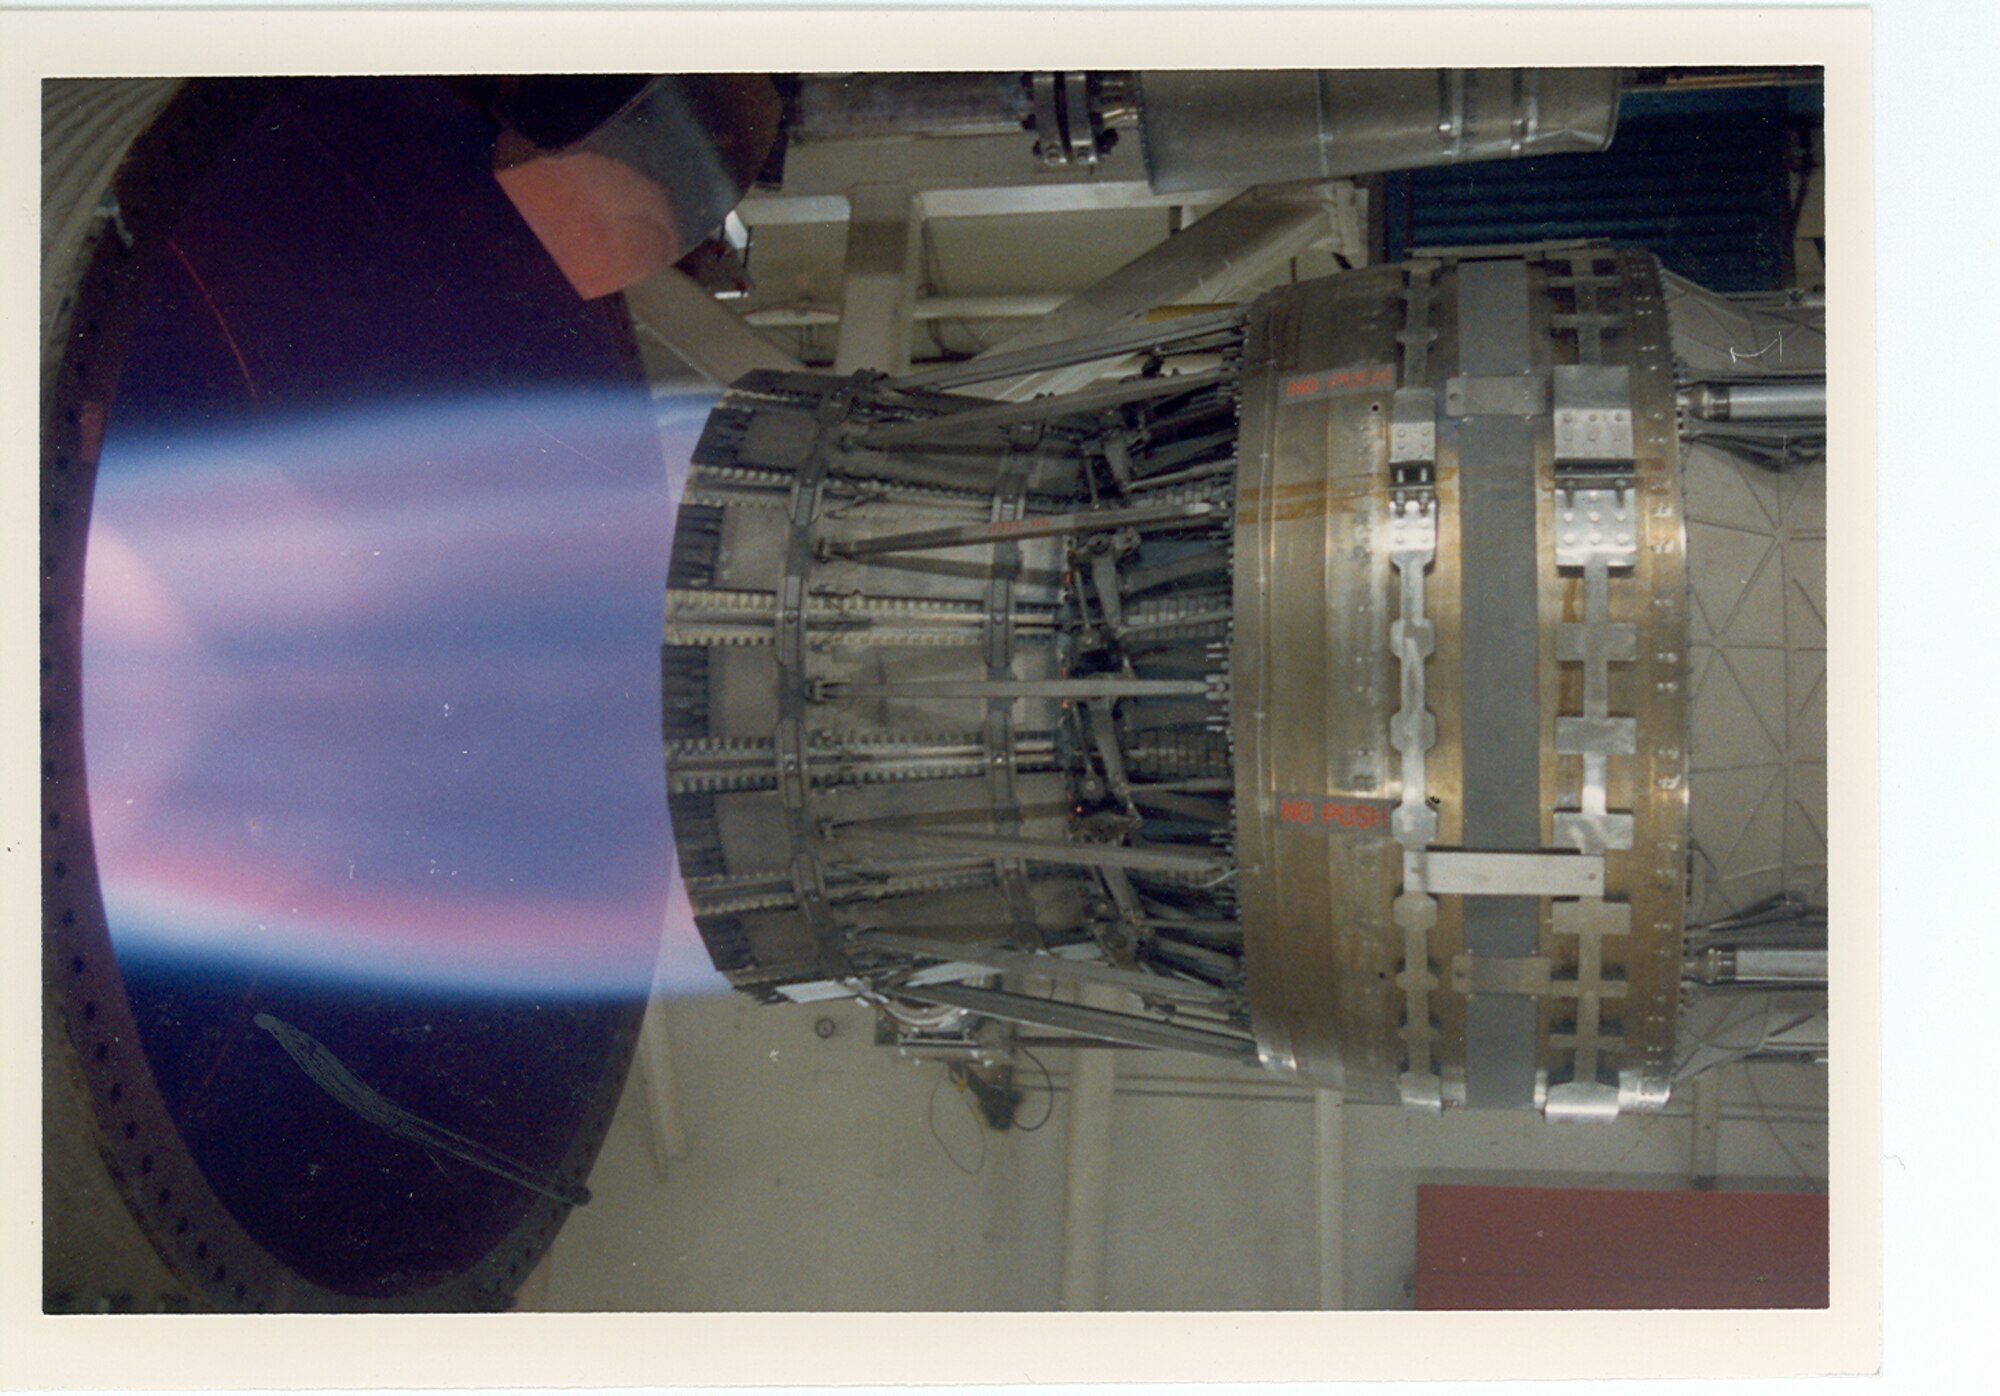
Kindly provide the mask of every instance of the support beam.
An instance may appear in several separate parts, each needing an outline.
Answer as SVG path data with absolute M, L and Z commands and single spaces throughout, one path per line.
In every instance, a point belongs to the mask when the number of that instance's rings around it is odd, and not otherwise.
M 626 306 L 640 332 L 652 336 L 720 386 L 729 386 L 747 373 L 758 370 L 802 372 L 804 365 L 759 333 L 682 272 L 671 267 L 625 290 Z
M 844 376 L 860 370 L 877 370 L 895 377 L 909 368 L 910 336 L 920 255 L 921 215 L 913 190 L 906 185 L 859 185 L 849 192 L 850 211 L 835 373 Z
M 662 999 L 656 995 L 648 1000 L 641 1026 L 637 1053 L 649 1110 L 656 1176 L 665 1180 L 669 1162 L 684 1159 L 688 1153 L 688 1140 L 679 1104 L 679 1094 Z
M 1345 1259 L 1345 1205 L 1346 1185 L 1344 1111 L 1342 1096 L 1336 1091 L 1320 1090 L 1315 1093 L 1315 1173 L 1317 1188 L 1316 1212 L 1319 1256 L 1319 1307 L 1324 1310 L 1340 1310 L 1346 1308 Z
M 1068 1096 L 1063 1235 L 1058 1307 L 1072 1311 L 1092 1311 L 1107 1307 L 1107 1252 L 1116 1052 L 1072 1052 Z M 1103 1012 L 1116 1008 L 1117 993 L 1103 986 L 1084 986 L 1078 994 L 1077 1008 Z
M 989 352 L 1007 353 L 1084 336 L 1124 324 L 1156 308 L 1193 302 L 1221 302 L 1235 299 L 1275 265 L 1335 236 L 1338 184 L 1315 183 L 1251 189 L 1129 263 Z M 1067 392 L 1093 380 L 1094 369 L 1080 367 L 1034 374 L 1003 386 L 995 395 L 1009 401 L 1022 401 L 1047 392 Z
M 1154 194 L 1148 183 L 1139 141 L 1122 139 L 1096 166 L 1049 170 L 1029 155 L 1031 136 L 1019 132 L 1007 135 L 797 142 L 787 150 L 782 191 L 753 191 L 737 209 L 749 227 L 837 223 L 847 218 L 847 194 L 857 184 L 880 178 L 884 169 L 895 170 L 898 179 L 920 190 L 927 219 L 1047 214 L 1217 204 L 1236 191 L 1215 190 Z
M 1692 1187 L 1699 1190 L 1712 1190 L 1716 1185 L 1719 1169 L 1719 1138 L 1722 1119 L 1722 1094 L 1718 1071 L 1712 1071 L 1695 1078 L 1692 1117 L 1691 1166 Z

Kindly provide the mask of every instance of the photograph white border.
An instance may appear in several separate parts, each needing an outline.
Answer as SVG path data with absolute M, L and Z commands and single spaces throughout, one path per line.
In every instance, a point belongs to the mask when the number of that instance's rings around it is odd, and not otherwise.
M 6 384 L 0 434 L 17 466 L 3 496 L 11 601 L 34 592 L 35 343 L 39 93 L 41 77 L 504 71 L 983 69 L 1199 67 L 1823 64 L 1827 70 L 1831 491 L 1831 747 L 1834 1087 L 1831 1109 L 1832 1305 L 1828 1311 L 1653 1314 L 794 1314 L 367 1317 L 43 1316 L 39 1313 L 39 957 L 25 928 L 39 925 L 32 686 L 33 606 L 6 607 L 0 649 L 9 659 L 10 776 L 3 795 L 6 923 L 16 928 L 4 967 L 7 1034 L 0 1056 L 10 1121 L 0 1251 L 0 1388 L 475 1387 L 1082 1382 L 1296 1381 L 1607 1376 L 1761 1376 L 1872 1371 L 1881 1351 L 1881 1177 L 1876 832 L 1872 136 L 1871 19 L 1867 10 L 1574 8 L 985 11 L 483 10 L 0 11 L 0 185 L 7 193 L 0 264 L 0 380 Z

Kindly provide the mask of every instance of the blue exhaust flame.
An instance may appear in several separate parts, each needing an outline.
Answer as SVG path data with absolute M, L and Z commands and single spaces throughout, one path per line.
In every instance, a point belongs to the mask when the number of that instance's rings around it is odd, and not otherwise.
M 85 729 L 94 834 L 106 905 L 120 959 L 236 973 L 252 967 L 307 981 L 507 997 L 632 998 L 654 986 L 669 994 L 720 990 L 677 882 L 664 794 L 657 654 L 674 503 L 709 398 L 648 403 L 638 392 L 578 388 L 402 403 L 250 420 L 225 430 L 110 433 L 101 460 L 87 571 L 84 640 Z

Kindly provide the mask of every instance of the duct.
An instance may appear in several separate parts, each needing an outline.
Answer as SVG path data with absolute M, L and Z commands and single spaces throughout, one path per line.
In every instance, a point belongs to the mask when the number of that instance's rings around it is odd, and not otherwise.
M 799 82 L 787 137 L 798 144 L 918 136 L 934 137 L 1019 134 L 1032 112 L 1021 72 L 904 74 L 864 73 L 804 76 Z
M 1359 72 L 1292 70 L 1141 72 L 1137 82 L 1148 181 L 1156 192 L 1340 177 L 1387 170 L 1556 153 L 1598 151 L 1611 144 L 1621 85 L 1617 69 L 1544 69 L 1390 70 Z

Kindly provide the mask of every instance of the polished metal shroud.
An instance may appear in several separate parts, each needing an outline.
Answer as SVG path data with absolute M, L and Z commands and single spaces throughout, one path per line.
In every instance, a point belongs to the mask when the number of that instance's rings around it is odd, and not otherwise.
M 1687 586 L 1672 373 L 1656 265 L 1646 254 L 1591 249 L 1373 269 L 1282 289 L 1260 301 L 1246 335 L 1232 678 L 1241 910 L 1253 1021 L 1262 1060 L 1360 1100 L 1543 1109 L 1553 1117 L 1596 1118 L 1664 1103 L 1672 1063 L 1687 860 Z

